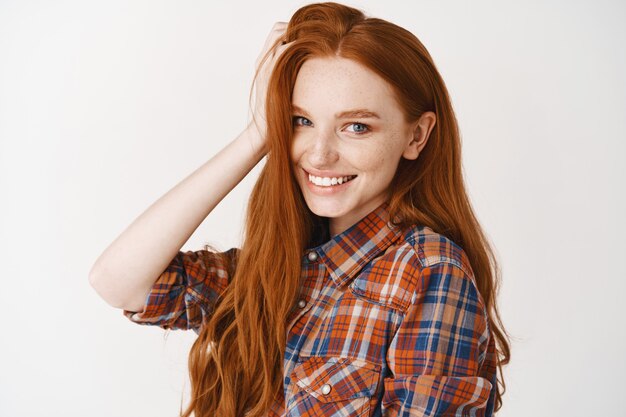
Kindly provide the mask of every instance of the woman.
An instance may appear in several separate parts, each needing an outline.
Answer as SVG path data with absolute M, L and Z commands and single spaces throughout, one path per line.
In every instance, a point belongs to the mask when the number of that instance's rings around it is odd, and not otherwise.
M 426 49 L 412 33 L 384 20 L 366 17 L 360 10 L 335 3 L 317 3 L 299 8 L 288 23 L 276 23 L 257 62 L 256 95 L 252 122 L 237 138 L 157 201 L 131 224 L 100 257 L 90 272 L 90 282 L 103 298 L 134 322 L 169 329 L 192 329 L 199 335 L 190 352 L 191 401 L 183 416 L 327 416 L 490 415 L 502 405 L 496 369 L 509 362 L 509 345 L 496 308 L 498 265 L 472 210 L 463 184 L 459 133 L 447 90 Z M 209 249 L 181 252 L 181 248 L 201 222 L 265 155 L 266 163 L 249 199 L 243 247 L 220 252 Z

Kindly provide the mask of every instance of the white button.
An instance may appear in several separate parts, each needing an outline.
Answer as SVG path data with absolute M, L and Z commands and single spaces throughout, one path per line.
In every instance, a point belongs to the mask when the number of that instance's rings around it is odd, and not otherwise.
M 321 389 L 323 394 L 326 395 L 331 391 L 331 386 L 328 384 L 324 384 Z
M 310 261 L 314 261 L 317 260 L 318 256 L 316 252 L 314 251 L 310 252 L 309 251 L 308 258 Z
M 298 301 L 298 305 L 300 308 L 304 308 L 306 305 L 306 301 L 303 299 L 302 299 Z

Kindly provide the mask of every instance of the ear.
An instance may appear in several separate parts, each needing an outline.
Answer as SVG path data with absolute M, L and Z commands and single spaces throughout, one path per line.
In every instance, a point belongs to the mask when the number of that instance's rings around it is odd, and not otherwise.
M 411 125 L 409 134 L 411 135 L 410 140 L 405 149 L 402 155 L 404 158 L 413 160 L 417 158 L 425 145 L 436 122 L 436 117 L 435 113 L 431 111 L 427 111 L 422 114 L 418 120 Z

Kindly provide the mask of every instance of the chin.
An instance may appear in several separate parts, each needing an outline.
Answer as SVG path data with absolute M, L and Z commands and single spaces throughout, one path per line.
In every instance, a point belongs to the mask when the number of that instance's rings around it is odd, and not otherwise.
M 307 204 L 310 210 L 315 214 L 321 217 L 327 217 L 331 218 L 338 217 L 344 214 L 345 209 L 345 205 L 337 206 L 338 202 L 329 202 L 325 205 L 323 202 L 317 201 L 311 202 L 307 201 Z

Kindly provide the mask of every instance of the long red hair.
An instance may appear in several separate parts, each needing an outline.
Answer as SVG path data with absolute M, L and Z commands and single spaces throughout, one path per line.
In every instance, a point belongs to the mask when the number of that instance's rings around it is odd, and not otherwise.
M 286 344 L 286 320 L 298 297 L 302 253 L 315 237 L 316 231 L 328 226 L 325 220 L 311 212 L 303 198 L 289 157 L 293 133 L 291 99 L 298 71 L 307 58 L 338 56 L 354 60 L 375 72 L 392 86 L 408 122 L 414 122 L 424 111 L 433 111 L 438 119 L 424 148 L 416 160 L 401 159 L 391 184 L 390 219 L 398 218 L 402 227 L 414 224 L 425 225 L 446 236 L 462 247 L 469 257 L 480 292 L 486 303 L 491 328 L 496 341 L 499 374 L 495 410 L 500 410 L 505 386 L 501 367 L 510 361 L 510 347 L 496 305 L 500 273 L 496 259 L 473 211 L 464 184 L 461 163 L 461 144 L 457 122 L 447 89 L 426 48 L 412 33 L 385 20 L 367 17 L 360 10 L 332 2 L 306 5 L 297 10 L 289 21 L 285 36 L 287 42 L 293 42 L 278 58 L 269 80 L 266 103 L 268 150 L 266 162 L 254 187 L 248 203 L 243 244 L 236 259 L 225 259 L 231 268 L 229 285 L 208 317 L 190 351 L 189 366 L 191 385 L 191 402 L 181 416 L 212 417 L 264 416 L 272 403 L 283 397 L 283 361 Z

